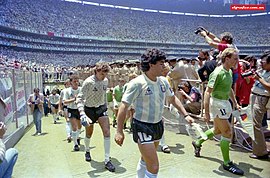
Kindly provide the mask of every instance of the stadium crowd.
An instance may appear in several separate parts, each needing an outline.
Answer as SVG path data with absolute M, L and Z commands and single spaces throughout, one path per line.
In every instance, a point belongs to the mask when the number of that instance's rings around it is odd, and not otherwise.
M 48 0 L 44 1 L 40 0 L 33 1 L 27 0 L 8 0 L 0 6 L 0 14 L 1 16 L 0 23 L 7 26 L 24 28 L 34 30 L 40 33 L 45 33 L 50 32 L 60 34 L 88 36 L 101 37 L 109 37 L 121 39 L 134 39 L 153 40 L 165 42 L 169 41 L 184 42 L 193 42 L 198 43 L 204 41 L 194 35 L 194 29 L 199 25 L 205 26 L 210 30 L 217 34 L 223 31 L 230 31 L 233 29 L 232 33 L 235 35 L 235 44 L 269 44 L 269 16 L 244 17 L 230 18 L 220 18 L 196 17 L 180 15 L 173 15 L 125 10 L 102 7 L 98 7 L 73 3 L 64 2 L 59 0 Z M 152 23 L 154 18 L 157 23 Z

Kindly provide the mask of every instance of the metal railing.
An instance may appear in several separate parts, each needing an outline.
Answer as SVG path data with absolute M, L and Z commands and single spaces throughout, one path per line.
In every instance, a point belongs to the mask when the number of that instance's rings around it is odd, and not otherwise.
M 29 116 L 31 116 L 30 110 L 27 104 L 27 100 L 30 94 L 33 93 L 33 89 L 37 87 L 42 91 L 43 89 L 43 84 L 42 73 L 19 70 L 7 68 L 0 68 L 0 95 L 5 103 L 7 105 L 5 109 L 1 108 L 3 111 L 0 116 L 0 121 L 4 122 L 7 126 L 7 130 L 4 138 L 8 137 L 16 131 L 20 127 L 24 126 L 24 128 L 31 124 L 33 122 L 33 118 Z M 2 104 L 0 107 L 3 107 Z

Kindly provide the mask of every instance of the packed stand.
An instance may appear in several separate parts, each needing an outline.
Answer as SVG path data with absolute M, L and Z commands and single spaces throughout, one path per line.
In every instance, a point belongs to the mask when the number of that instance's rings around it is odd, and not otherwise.
M 151 40 L 165 42 L 169 41 L 184 42 L 190 42 L 199 43 L 204 41 L 195 37 L 193 31 L 199 24 L 207 27 L 215 33 L 225 31 L 230 31 L 233 29 L 232 33 L 237 37 L 235 39 L 237 44 L 269 44 L 269 32 L 268 28 L 270 22 L 269 15 L 258 17 L 224 18 L 216 18 L 194 17 L 144 12 L 141 12 L 101 7 L 97 7 L 75 3 L 70 3 L 62 1 L 56 1 L 50 0 L 44 1 L 38 0 L 36 1 L 22 0 L 17 1 L 11 0 L 0 6 L 0 13 L 2 18 L 0 23 L 7 26 L 25 28 L 34 30 L 40 33 L 44 33 L 51 32 L 59 34 L 75 35 L 101 37 L 109 37 L 121 39 L 130 39 Z M 159 23 L 150 23 L 154 20 Z M 248 36 L 250 38 L 243 38 Z

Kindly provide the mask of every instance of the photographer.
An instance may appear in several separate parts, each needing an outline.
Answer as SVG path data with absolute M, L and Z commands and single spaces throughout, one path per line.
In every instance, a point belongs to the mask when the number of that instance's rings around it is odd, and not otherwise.
M 180 95 L 180 99 L 183 104 L 183 105 L 187 112 L 198 115 L 199 113 L 200 115 L 201 103 L 201 96 L 200 92 L 187 81 L 188 82 L 181 82 L 178 86 L 178 91 Z
M 195 34 L 199 34 L 203 37 L 204 37 L 206 41 L 210 46 L 215 48 L 219 50 L 221 56 L 221 52 L 225 50 L 227 48 L 233 48 L 237 50 L 238 51 L 237 47 L 233 44 L 233 37 L 231 33 L 229 32 L 225 32 L 220 35 L 221 37 L 220 39 L 203 27 L 202 28 L 201 26 L 196 29 Z M 235 84 L 238 78 L 238 74 L 240 73 L 240 69 L 239 62 L 234 66 L 233 65 L 231 69 L 233 72 L 233 82 L 232 87 L 236 92 L 235 85 Z M 219 63 L 220 63 L 220 61 L 216 61 Z
M 214 59 L 207 60 L 207 59 L 204 55 L 203 57 L 201 52 L 200 51 L 198 58 L 200 57 L 201 58 L 206 58 L 206 60 L 202 67 L 199 70 L 198 68 L 198 73 L 200 78 L 202 82 L 208 81 L 210 75 L 214 70 L 216 68 L 217 64 L 216 60 L 218 53 L 216 50 L 213 54 L 213 56 L 209 56 L 209 58 L 211 57 Z
M 225 32 L 221 34 L 221 38 L 220 39 L 215 35 L 207 30 L 203 27 L 198 27 L 196 31 L 195 30 L 195 34 L 199 34 L 203 37 L 204 37 L 206 41 L 210 46 L 215 48 L 219 50 L 219 51 L 223 51 L 227 48 L 233 48 L 237 49 L 235 45 L 233 43 L 233 37 L 231 33 L 229 32 Z
M 240 60 L 240 74 L 236 83 L 236 97 L 237 101 L 240 106 L 244 107 L 248 106 L 250 102 L 249 97 L 250 99 L 251 89 L 255 81 L 254 77 L 253 76 L 254 70 L 256 70 L 255 68 L 251 68 L 251 66 L 248 61 L 252 60 L 256 60 L 257 59 L 253 56 L 247 56 L 243 59 L 245 60 Z
M 269 157 L 264 134 L 262 129 L 262 125 L 263 117 L 267 110 L 267 105 L 269 104 L 270 94 L 270 51 L 267 51 L 262 55 L 261 60 L 262 71 L 260 74 L 256 73 L 255 73 L 254 77 L 256 80 L 251 92 L 252 93 L 250 98 L 251 100 L 251 105 L 253 116 L 253 123 L 255 140 L 253 141 L 252 142 L 253 154 L 250 155 L 250 158 L 259 159 L 268 159 Z

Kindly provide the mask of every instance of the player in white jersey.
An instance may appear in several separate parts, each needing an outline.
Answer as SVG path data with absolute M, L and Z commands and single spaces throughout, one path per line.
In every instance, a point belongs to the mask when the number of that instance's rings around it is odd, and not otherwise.
M 79 87 L 79 77 L 76 75 L 72 75 L 70 78 L 71 87 L 67 88 L 66 93 L 65 91 L 64 100 L 63 98 L 64 104 L 68 105 L 67 106 L 68 114 L 68 118 L 70 119 L 72 130 L 72 137 L 74 144 L 74 151 L 79 151 L 79 146 L 80 142 L 79 140 L 79 136 L 81 129 L 81 125 L 80 116 L 76 102 L 76 99 L 78 95 L 81 90 L 81 87 Z
M 59 108 L 59 112 L 63 113 L 64 118 L 65 116 L 66 123 L 66 127 L 67 141 L 70 142 L 71 142 L 71 127 L 70 122 L 68 116 L 67 105 L 63 103 L 63 101 L 65 93 L 70 86 L 70 79 L 67 79 L 64 84 L 65 87 L 62 91 L 61 89 L 60 95 Z
M 51 95 L 49 97 L 49 106 L 51 109 L 54 121 L 54 124 L 56 124 L 58 119 L 59 119 L 58 112 L 58 108 L 60 97 L 59 93 L 58 95 L 57 92 L 56 88 L 55 87 L 52 91 Z
M 135 112 L 133 122 L 133 139 L 138 145 L 141 154 L 141 158 L 138 164 L 137 171 L 137 177 L 141 178 L 146 177 L 157 177 L 159 165 L 156 149 L 159 143 L 159 139 L 162 137 L 164 129 L 162 119 L 162 114 L 166 95 L 170 98 L 170 102 L 177 108 L 179 112 L 183 114 L 186 120 L 192 124 L 193 120 L 187 113 L 179 100 L 175 97 L 173 92 L 169 85 L 168 81 L 163 77 L 160 77 L 163 70 L 166 57 L 165 54 L 157 49 L 149 49 L 141 58 L 141 68 L 144 73 L 130 82 L 123 96 L 117 119 L 118 123 L 115 138 L 116 143 L 121 146 L 124 140 L 123 126 L 128 108 L 130 104 L 134 103 Z
M 108 85 L 108 80 L 106 77 L 108 73 L 110 68 L 108 64 L 104 62 L 96 63 L 95 74 L 87 78 L 83 83 L 82 88 L 77 100 L 78 109 L 79 109 L 82 122 L 85 127 L 86 132 L 85 141 L 85 147 L 86 151 L 85 158 L 86 161 L 91 161 L 90 150 L 89 145 L 90 147 L 90 139 L 93 133 L 94 123 L 98 122 L 102 130 L 104 138 L 105 162 L 105 168 L 114 173 L 116 167 L 111 163 L 110 158 L 110 129 L 109 120 L 107 112 L 107 101 L 106 92 Z

